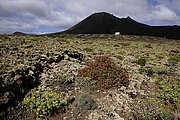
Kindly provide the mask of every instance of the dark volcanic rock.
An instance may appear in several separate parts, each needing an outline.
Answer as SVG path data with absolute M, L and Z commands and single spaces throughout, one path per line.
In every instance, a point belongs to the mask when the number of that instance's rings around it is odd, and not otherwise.
M 72 51 L 66 50 L 65 52 L 64 50 L 63 56 L 66 54 L 67 55 L 71 58 L 77 59 L 82 62 L 83 58 L 83 54 L 80 53 L 76 51 Z
M 18 100 L 22 98 L 28 91 L 29 90 L 33 88 L 38 85 L 40 81 L 39 80 L 39 76 L 43 69 L 42 65 L 38 63 L 37 63 L 30 67 L 25 67 L 19 68 L 14 71 L 7 73 L 7 75 L 2 77 L 2 79 L 0 85 L 0 93 L 1 91 L 0 98 L 0 110 L 4 110 L 4 107 L 2 106 L 6 106 L 7 107 L 14 104 L 15 100 Z M 14 100 L 14 102 L 11 101 Z
M 8 72 L 0 77 L 0 111 L 1 109 L 3 110 L 9 106 L 11 106 L 14 102 L 11 101 L 21 100 L 24 96 L 28 91 L 28 90 L 32 89 L 40 84 L 40 76 L 43 71 L 43 69 L 53 63 L 58 63 L 65 59 L 67 57 L 68 60 L 75 59 L 76 59 L 81 62 L 82 62 L 84 55 L 76 51 L 65 50 L 63 53 L 56 56 L 47 57 L 47 55 L 42 55 L 38 57 L 39 62 L 37 62 L 30 66 L 23 66 L 11 71 L 12 72 Z M 66 81 L 64 81 L 64 84 L 70 84 L 73 82 L 70 80 Z M 1 107 L 3 106 L 7 106 L 6 107 Z

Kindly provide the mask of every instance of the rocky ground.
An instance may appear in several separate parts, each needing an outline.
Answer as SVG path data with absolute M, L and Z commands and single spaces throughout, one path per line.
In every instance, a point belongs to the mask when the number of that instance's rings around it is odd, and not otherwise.
M 32 120 L 36 119 L 63 120 L 140 120 L 180 120 L 180 41 L 176 40 L 169 40 L 164 38 L 137 36 L 125 36 L 121 35 L 117 36 L 111 35 L 63 35 L 50 37 L 44 36 L 27 36 L 1 35 L 0 38 L 0 118 L 3 120 Z M 78 71 L 87 66 L 87 64 L 94 60 L 98 56 L 107 56 L 113 60 L 118 65 L 127 70 L 129 78 L 128 77 L 129 82 L 127 86 L 121 85 L 117 87 L 111 87 L 107 89 L 103 89 L 98 86 L 94 80 L 88 77 L 82 77 L 78 76 Z M 35 114 L 42 110 L 40 109 L 35 112 L 31 111 L 36 109 L 37 105 L 34 100 L 35 107 L 26 107 L 29 105 L 24 105 L 24 100 L 37 91 L 38 95 L 46 91 L 51 92 L 54 97 L 57 93 L 65 103 L 49 114 L 45 114 L 41 115 Z M 41 95 L 39 98 L 44 99 Z M 51 99 L 52 95 L 47 101 Z

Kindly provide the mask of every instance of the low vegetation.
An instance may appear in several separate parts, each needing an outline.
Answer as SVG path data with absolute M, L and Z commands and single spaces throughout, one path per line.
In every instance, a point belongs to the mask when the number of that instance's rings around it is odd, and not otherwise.
M 168 72 L 168 68 L 167 67 L 162 65 L 163 66 L 159 66 L 145 67 L 141 67 L 140 70 L 141 73 L 145 73 L 146 75 L 151 76 L 154 74 L 167 74 Z
M 84 48 L 83 51 L 89 52 L 93 52 L 93 49 L 89 48 Z
M 173 55 L 170 55 L 169 59 L 167 60 L 171 63 L 175 64 L 179 62 L 180 62 L 180 55 L 175 55 L 177 54 Z
M 32 94 L 24 98 L 23 102 L 22 103 L 23 106 L 28 110 L 34 113 L 39 117 L 41 117 L 47 115 L 52 115 L 56 110 L 60 108 L 60 106 L 67 104 L 64 102 L 66 101 L 61 100 L 60 96 L 57 93 L 49 91 L 43 91 L 39 90 L 32 93 Z
M 132 109 L 134 109 L 133 112 L 133 113 L 136 117 L 136 119 L 145 120 L 172 120 L 174 119 L 173 115 L 167 107 L 159 100 L 155 98 L 146 98 L 143 100 L 141 100 L 137 102 L 135 102 L 135 104 Z
M 123 119 L 136 120 L 180 120 L 180 84 L 179 80 L 180 72 L 180 42 L 177 40 L 168 40 L 164 38 L 141 36 L 116 35 L 76 34 L 61 34 L 63 35 L 45 36 L 30 36 L 0 35 L 0 120 L 21 120 L 48 119 L 52 120 L 63 119 L 74 120 L 72 119 L 83 120 L 87 119 L 90 120 L 98 119 L 105 120 Z
M 128 76 L 128 75 L 127 71 L 123 68 L 119 66 L 118 66 L 114 63 L 112 59 L 106 56 L 100 56 L 96 58 L 95 59 L 95 60 L 90 63 L 84 68 L 79 70 L 78 72 L 78 76 L 85 77 L 89 77 L 93 80 L 96 80 L 100 88 L 108 88 L 123 85 L 127 86 L 129 81 Z
M 148 61 L 147 57 L 141 57 L 139 58 L 134 62 L 141 66 L 145 66 L 146 62 Z
M 161 88 L 158 94 L 158 97 L 168 103 L 170 103 L 174 105 L 180 109 L 180 81 L 179 81 L 175 79 L 167 79 L 169 80 L 165 80 L 159 81 L 160 87 Z

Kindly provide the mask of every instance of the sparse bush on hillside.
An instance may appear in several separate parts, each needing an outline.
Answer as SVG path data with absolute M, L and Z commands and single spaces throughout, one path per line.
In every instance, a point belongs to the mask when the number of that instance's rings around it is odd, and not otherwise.
M 169 60 L 168 58 L 169 63 L 173 63 L 174 64 L 178 62 L 180 62 L 180 55 L 170 55 Z
M 167 53 L 165 52 L 159 51 L 161 52 L 155 52 L 155 56 L 160 59 L 163 59 L 166 55 L 167 57 Z
M 84 48 L 83 51 L 89 52 L 93 52 L 93 49 L 89 48 Z
M 124 59 L 123 56 L 119 55 L 117 56 L 116 56 L 119 60 L 123 60 Z
M 28 110 L 34 113 L 38 116 L 41 117 L 45 115 L 49 115 L 53 114 L 53 112 L 59 108 L 60 108 L 61 105 L 66 104 L 65 102 L 61 101 L 59 95 L 56 93 L 49 91 L 39 91 L 39 90 L 34 92 L 29 96 L 25 97 L 22 103 L 23 106 Z
M 114 63 L 112 59 L 106 56 L 100 56 L 96 58 L 95 59 L 95 60 L 87 65 L 85 68 L 79 70 L 78 72 L 78 76 L 83 77 L 89 77 L 93 80 L 96 80 L 99 87 L 103 89 L 104 88 L 108 88 L 123 85 L 127 85 L 129 81 L 128 79 L 128 75 L 127 71 L 123 68 L 119 66 L 118 66 Z
M 126 54 L 126 51 L 122 50 L 118 50 L 117 53 L 117 54 L 122 55 Z
M 161 89 L 158 94 L 158 97 L 161 98 L 161 99 L 167 101 L 165 102 L 170 102 L 171 104 L 175 104 L 177 108 L 178 107 L 180 110 L 180 82 L 178 80 L 174 79 L 170 79 L 168 80 L 164 80 L 159 82 Z
M 167 67 L 162 65 L 163 66 L 156 66 L 147 68 L 149 67 L 141 67 L 140 72 L 140 73 L 144 73 L 149 76 L 152 76 L 154 74 L 167 74 L 168 70 L 168 68 Z
M 145 66 L 146 62 L 148 61 L 147 58 L 148 57 L 142 57 L 138 59 L 134 62 L 137 63 L 138 65 Z
M 155 73 L 154 72 L 152 68 L 149 68 L 141 67 L 139 71 L 141 72 L 139 73 L 144 73 L 149 76 L 151 76 Z

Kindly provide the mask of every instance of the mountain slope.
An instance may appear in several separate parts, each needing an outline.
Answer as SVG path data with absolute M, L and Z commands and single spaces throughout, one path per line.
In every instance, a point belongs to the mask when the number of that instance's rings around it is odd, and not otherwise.
M 61 32 L 60 33 L 75 34 L 113 34 L 118 31 L 119 32 L 124 35 L 142 35 L 153 36 L 164 37 L 172 39 L 180 39 L 180 27 L 178 26 L 151 26 L 144 24 L 138 22 L 134 20 L 129 17 L 125 18 L 121 18 L 121 19 L 108 13 L 102 12 L 98 13 L 95 13 L 86 18 L 74 26 L 65 31 Z M 55 34 L 59 34 L 59 33 L 55 33 Z
M 101 34 L 112 33 L 112 31 L 118 24 L 119 20 L 120 19 L 116 17 L 107 13 L 103 12 L 104 13 L 97 13 L 93 14 L 82 21 L 76 25 L 64 32 L 69 33 L 76 33 L 74 34 L 81 33 L 89 33 L 94 34 L 92 33 Z
M 71 33 L 79 34 L 77 33 L 84 34 L 82 33 L 90 34 L 94 34 L 92 33 L 99 34 L 109 34 L 113 33 L 117 31 L 121 31 L 123 34 L 123 31 L 127 31 L 128 33 L 129 29 L 130 26 L 131 28 L 130 32 L 131 31 L 132 31 L 136 30 L 141 27 L 141 28 L 145 28 L 149 25 L 142 24 L 135 21 L 128 16 L 127 18 L 121 18 L 123 19 L 117 18 L 117 17 L 113 15 L 108 13 L 103 12 L 101 13 L 96 13 L 91 15 L 82 21 L 80 22 L 76 25 L 65 31 L 64 32 L 73 34 Z
M 22 35 L 28 35 L 28 34 L 21 32 L 15 32 L 11 34 L 16 35 L 24 36 Z

